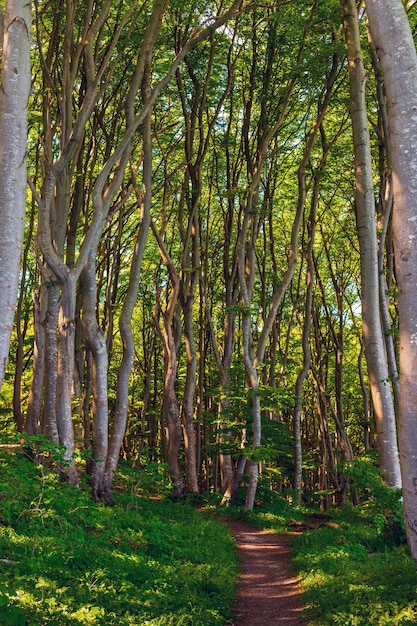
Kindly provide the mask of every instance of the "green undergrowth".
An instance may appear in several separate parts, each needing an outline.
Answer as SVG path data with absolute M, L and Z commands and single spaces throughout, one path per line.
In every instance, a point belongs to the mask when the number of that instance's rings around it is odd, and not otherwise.
M 391 546 L 374 548 L 368 543 L 367 532 L 362 535 L 360 525 L 369 523 L 359 512 L 349 520 L 346 510 L 340 517 L 332 516 L 340 521 L 340 528 L 331 528 L 325 527 L 304 533 L 296 542 L 293 564 L 301 579 L 305 591 L 303 600 L 309 610 L 310 624 L 320 626 L 410 626 L 417 623 L 417 577 L 415 565 L 411 559 L 406 546 Z
M 301 581 L 303 592 L 302 600 L 307 608 L 309 626 L 409 626 L 417 624 L 417 568 L 411 557 L 406 543 L 400 493 L 383 485 L 371 459 L 364 458 L 346 468 L 346 475 L 352 482 L 360 501 L 359 506 L 347 505 L 318 515 L 318 510 L 304 509 L 304 520 L 308 526 L 295 538 L 292 564 Z M 275 513 L 273 507 L 268 511 L 258 509 L 250 518 L 252 523 L 281 531 L 288 520 L 288 512 L 282 503 Z M 315 522 L 318 527 L 309 529 Z M 303 510 L 295 508 L 291 512 Z
M 230 617 L 230 608 L 234 598 L 237 567 L 234 545 L 225 526 L 198 511 L 188 503 L 173 502 L 166 498 L 148 497 L 143 494 L 162 490 L 154 467 L 151 472 L 123 469 L 119 474 L 114 506 L 110 507 L 92 502 L 86 489 L 77 489 L 59 482 L 57 476 L 21 455 L 0 451 L 0 621 L 2 625 L 71 625 L 212 626 L 224 624 Z
M 244 517 L 251 525 L 283 532 L 305 525 L 295 540 L 292 564 L 300 578 L 310 626 L 410 626 L 417 623 L 417 572 L 406 545 L 399 493 L 384 487 L 370 459 L 363 459 L 346 468 L 346 474 L 360 499 L 360 506 L 347 505 L 324 513 L 306 506 L 294 506 L 290 493 L 278 494 L 261 478 L 255 512 L 243 514 L 244 489 L 233 506 L 221 508 L 219 495 L 191 498 L 186 503 L 169 500 L 169 487 L 164 466 L 150 464 L 138 470 L 123 465 L 118 472 L 114 493 L 115 505 L 110 507 L 92 502 L 86 485 L 79 489 L 60 483 L 56 475 L 28 459 L 22 452 L 6 452 L 3 448 L 0 452 L 0 625 L 5 626 L 69 625 L 160 626 L 223 626 L 231 621 L 237 571 L 236 551 L 226 525 L 219 522 L 220 517 Z M 311 530 L 312 521 L 318 526 Z
M 364 458 L 348 468 L 348 475 L 356 486 L 361 502 L 359 506 L 348 505 L 331 513 L 329 522 L 316 530 L 304 533 L 295 544 L 294 565 L 301 576 L 305 590 L 305 601 L 310 610 L 311 623 L 320 626 L 410 626 L 417 623 L 417 571 L 406 544 L 400 493 L 383 485 L 377 470 L 368 459 Z

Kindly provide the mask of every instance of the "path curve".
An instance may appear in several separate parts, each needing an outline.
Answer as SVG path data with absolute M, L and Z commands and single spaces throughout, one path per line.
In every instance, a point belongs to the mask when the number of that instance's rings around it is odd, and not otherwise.
M 227 522 L 236 543 L 240 564 L 240 573 L 238 579 L 238 593 L 236 606 L 234 612 L 233 626 L 306 626 L 308 622 L 302 615 L 303 605 L 300 598 L 301 592 L 297 578 L 289 565 L 291 550 L 292 539 L 291 535 L 275 533 L 254 528 L 239 520 L 231 520 Z

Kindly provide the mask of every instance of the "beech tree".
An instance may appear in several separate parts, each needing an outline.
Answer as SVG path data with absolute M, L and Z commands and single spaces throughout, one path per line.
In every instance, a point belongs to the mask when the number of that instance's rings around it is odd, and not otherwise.
M 110 0 L 34 3 L 33 88 L 30 95 L 28 158 L 32 194 L 10 368 L 15 380 L 4 385 L 4 411 L 13 404 L 19 430 L 26 410 L 26 432 L 43 434 L 66 449 L 63 475 L 76 485 L 79 472 L 74 459 L 77 448 L 85 447 L 93 497 L 111 503 L 111 485 L 122 453 L 129 462 L 166 464 L 175 495 L 207 489 L 222 490 L 225 502 L 246 492 L 246 510 L 255 507 L 258 470 L 274 474 L 274 489 L 295 488 L 298 498 L 322 497 L 324 506 L 342 502 L 348 484 L 342 465 L 374 446 L 377 433 L 382 471 L 396 476 L 392 431 L 386 445 L 379 396 L 391 397 L 390 385 L 381 380 L 395 375 L 396 286 L 390 243 L 391 177 L 385 163 L 393 163 L 387 131 L 384 85 L 379 72 L 379 47 L 371 34 L 371 56 L 363 55 L 370 68 L 368 111 L 364 96 L 364 73 L 357 43 L 350 44 L 358 25 L 355 2 L 343 0 L 351 76 L 357 172 L 353 169 L 351 128 L 348 122 L 349 83 L 339 1 L 296 0 L 256 4 L 238 1 L 182 4 L 169 0 L 140 4 Z M 381 184 L 378 202 L 373 198 L 372 161 L 376 156 Z M 353 190 L 355 183 L 368 191 L 356 199 L 360 229 L 355 229 Z M 364 158 L 360 152 L 362 130 L 371 121 Z M 360 303 L 359 240 L 362 253 L 362 308 Z M 362 373 L 363 343 L 366 347 L 368 370 Z M 386 368 L 385 345 L 390 351 L 390 365 Z
M 0 118 L 0 273 L 0 389 L 4 379 L 7 363 L 19 282 L 20 261 L 23 244 L 26 204 L 27 177 L 26 172 L 28 101 L 31 85 L 30 48 L 31 18 L 31 3 L 26 0 L 7 0 L 5 12 L 0 8 L 0 36 L 2 40 L 1 57 Z
M 166 5 L 156 1 L 150 16 L 132 6 L 118 17 L 114 32 L 109 30 L 112 2 L 106 0 L 97 12 L 90 2 L 82 15 L 75 15 L 76 3 L 67 2 L 63 38 L 64 67 L 61 84 L 55 86 L 61 98 L 59 109 L 54 108 L 47 87 L 57 69 L 57 43 L 61 41 L 61 17 L 59 13 L 52 17 L 53 33 L 48 43 L 48 53 L 44 61 L 45 171 L 41 192 L 33 191 L 39 205 L 37 240 L 43 259 L 43 281 L 49 285 L 49 318 L 46 324 L 50 330 L 46 362 L 50 364 L 47 379 L 49 433 L 65 448 L 65 459 L 68 463 L 65 473 L 70 482 L 77 483 L 74 456 L 75 445 L 72 418 L 72 398 L 74 371 L 77 301 L 77 290 L 81 273 L 85 270 L 86 296 L 95 299 L 96 294 L 88 268 L 94 261 L 98 244 L 123 183 L 127 165 L 134 146 L 133 137 L 142 123 L 145 137 L 147 119 L 159 94 L 174 75 L 189 50 L 214 32 L 234 16 L 240 4 L 237 0 L 222 14 L 210 20 L 208 25 L 197 26 L 173 59 L 164 76 L 152 88 L 149 82 L 151 56 Z M 102 154 L 97 145 L 96 160 L 90 165 L 93 182 L 89 193 L 71 194 L 74 172 L 85 182 L 84 173 L 79 170 L 79 158 L 91 159 L 84 146 L 94 119 L 100 120 L 109 103 L 105 92 L 116 76 L 117 61 L 124 58 L 120 40 L 131 33 L 133 28 L 142 18 L 145 24 L 143 42 L 126 90 L 127 112 L 124 125 L 117 127 L 118 134 Z M 126 423 L 127 401 L 127 385 L 132 365 L 133 348 L 129 328 L 136 290 L 132 277 L 132 288 L 120 323 L 125 350 L 125 358 L 120 370 L 114 431 L 105 472 L 100 472 L 106 486 L 94 486 L 94 492 L 107 494 L 115 470 Z M 91 303 L 85 310 L 84 325 L 94 359 L 100 359 L 101 367 L 95 367 L 95 395 L 96 423 L 93 432 L 101 439 L 93 446 L 101 452 L 97 462 L 104 462 L 103 455 L 107 450 L 107 421 L 104 346 L 92 317 Z M 141 236 L 142 247 L 146 239 L 150 198 L 148 161 L 146 162 L 144 181 L 147 187 L 144 204 L 146 209 Z M 142 249 L 138 248 L 132 276 L 139 276 Z M 144 84 L 142 106 L 135 111 L 136 96 Z M 77 103 L 72 97 L 72 91 L 80 80 L 82 88 Z M 61 126 L 50 127 L 50 120 L 55 115 L 59 116 Z M 55 155 L 57 137 L 62 149 Z M 106 135 L 106 131 L 98 123 L 98 128 Z M 73 226 L 66 230 L 67 221 Z M 79 229 L 80 214 L 83 220 Z
M 408 541 L 413 558 L 417 563 L 417 464 L 416 460 L 417 438 L 417 426 L 415 418 L 415 408 L 417 400 L 417 361 L 416 357 L 417 335 L 417 290 L 416 285 L 417 263 L 417 250 L 414 242 L 417 236 L 417 184 L 416 180 L 417 160 L 417 55 L 407 15 L 401 0 L 366 0 L 370 29 L 376 53 L 382 68 L 387 101 L 389 133 L 391 152 L 390 165 L 392 169 L 394 203 L 393 208 L 393 231 L 400 329 L 400 392 L 399 417 L 399 443 L 404 505 L 404 515 Z
M 355 198 L 358 234 L 361 256 L 361 283 L 362 321 L 365 351 L 376 423 L 376 431 L 381 469 L 390 485 L 394 487 L 401 486 L 394 401 L 389 380 L 389 374 L 380 308 L 380 272 L 376 227 L 376 207 L 373 178 L 372 161 L 365 93 L 366 81 L 361 49 L 356 2 L 352 0 L 343 0 L 341 4 L 344 23 L 350 78 L 350 106 L 354 147 L 356 183 Z

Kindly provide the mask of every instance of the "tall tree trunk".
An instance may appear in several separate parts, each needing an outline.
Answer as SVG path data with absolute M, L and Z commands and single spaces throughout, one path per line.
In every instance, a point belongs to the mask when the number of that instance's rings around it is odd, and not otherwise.
M 160 293 L 157 293 L 157 298 L 154 315 L 155 326 L 163 344 L 165 368 L 163 399 L 163 409 L 166 420 L 168 435 L 168 444 L 167 453 L 168 469 L 173 489 L 173 496 L 181 498 L 185 497 L 186 485 L 179 464 L 179 454 L 181 443 L 181 427 L 179 409 L 175 386 L 176 382 L 178 364 L 177 357 L 177 348 L 173 326 L 173 322 L 178 301 L 180 286 L 180 279 L 160 235 L 153 224 L 151 224 L 153 233 L 156 237 L 162 258 L 167 268 L 171 284 L 171 290 L 165 310 L 162 314 L 163 322 L 162 330 L 159 323 L 160 303 Z M 158 286 L 156 291 L 161 292 Z
M 85 333 L 87 348 L 92 352 L 92 382 L 93 402 L 92 409 L 93 413 L 92 432 L 92 459 L 89 469 L 93 499 L 98 500 L 105 499 L 107 495 L 102 493 L 103 487 L 103 480 L 106 464 L 108 448 L 108 387 L 107 383 L 108 371 L 108 359 L 107 348 L 104 334 L 97 321 L 96 312 L 97 291 L 96 280 L 96 250 L 92 250 L 83 272 L 83 315 L 82 319 Z
M 45 292 L 45 287 L 41 285 L 40 289 L 33 293 L 34 313 L 34 345 L 33 372 L 30 390 L 28 406 L 25 423 L 25 430 L 30 435 L 38 434 L 40 425 L 42 401 L 42 397 L 45 368 L 45 326 L 46 308 L 47 300 Z
M 310 214 L 308 224 L 308 237 L 306 253 L 306 260 L 307 264 L 306 277 L 305 314 L 302 332 L 303 363 L 297 378 L 295 388 L 296 403 L 294 411 L 294 432 L 299 433 L 301 429 L 301 421 L 303 398 L 303 385 L 309 371 L 311 362 L 310 341 L 310 333 L 312 321 L 312 315 L 315 275 L 315 270 L 313 258 L 313 252 L 316 224 L 316 212 L 319 188 L 319 175 L 315 177 L 314 191 L 311 202 Z M 302 468 L 302 460 L 301 439 L 296 434 L 294 455 L 295 461 L 294 489 L 296 493 L 297 502 L 301 504 Z
M 64 465 L 62 469 L 62 475 L 70 484 L 77 485 L 78 479 L 74 455 L 75 449 L 75 441 L 72 417 L 72 398 L 75 355 L 75 317 L 76 287 L 75 280 L 69 275 L 62 292 L 62 299 L 59 314 L 58 325 L 59 329 L 58 340 L 58 361 L 56 407 L 56 415 L 60 446 L 64 446 Z
M 394 204 L 393 211 L 393 231 L 400 327 L 400 382 L 399 441 L 403 487 L 404 513 L 407 537 L 413 559 L 417 562 L 417 426 L 415 416 L 417 401 L 417 361 L 416 357 L 417 341 L 417 248 L 415 244 L 417 237 L 417 71 L 417 55 L 408 19 L 401 0 L 366 0 L 370 31 L 383 72 L 387 99 L 393 181 Z
M 0 33 L 3 37 L 1 61 L 0 120 L 0 261 L 0 389 L 3 383 L 7 363 L 16 302 L 17 298 L 21 252 L 23 247 L 27 181 L 26 170 L 27 133 L 28 101 L 31 85 L 30 53 L 31 5 L 30 0 L 7 0 L 3 23 L 3 29 Z
M 193 315 L 194 293 L 195 287 L 193 287 L 192 292 L 186 299 L 183 306 L 184 324 L 184 336 L 186 348 L 187 367 L 186 372 L 186 379 L 183 400 L 184 439 L 187 485 L 187 491 L 191 493 L 199 493 L 197 468 L 196 445 L 196 439 L 194 423 L 194 402 L 196 383 L 197 363 L 197 359 L 194 335 L 194 324 Z
M 379 290 L 381 319 L 386 348 L 390 382 L 392 386 L 396 414 L 399 408 L 400 394 L 399 375 L 397 363 L 397 357 L 392 329 L 389 307 L 389 291 L 387 273 L 391 269 L 385 259 L 390 260 L 392 244 L 392 235 L 390 231 L 393 201 L 390 137 L 389 137 L 388 114 L 382 73 L 373 41 L 368 28 L 368 37 L 371 56 L 376 82 L 376 91 L 379 108 L 378 124 L 380 185 L 379 199 L 377 205 L 377 213 L 378 217 L 377 228 L 379 235 L 378 267 L 380 282 Z M 388 277 L 392 281 L 392 276 Z
M 363 331 L 366 357 L 376 424 L 376 433 L 381 471 L 390 486 L 401 487 L 401 482 L 394 404 L 389 379 L 389 375 L 380 312 L 378 251 L 376 233 L 376 211 L 373 180 L 371 150 L 366 106 L 365 89 L 366 79 L 361 50 L 356 0 L 341 0 L 350 78 L 350 107 L 355 157 L 356 189 L 355 198 L 356 204 L 358 235 L 361 255 L 362 309 Z
M 57 376 L 58 346 L 57 333 L 59 302 L 59 290 L 58 281 L 51 280 L 47 283 L 42 284 L 40 288 L 46 290 L 46 297 L 47 301 L 45 319 L 43 320 L 45 336 L 45 360 L 44 383 L 44 397 L 43 410 L 41 424 L 41 432 L 53 442 L 58 444 L 59 438 L 57 423 L 56 410 Z

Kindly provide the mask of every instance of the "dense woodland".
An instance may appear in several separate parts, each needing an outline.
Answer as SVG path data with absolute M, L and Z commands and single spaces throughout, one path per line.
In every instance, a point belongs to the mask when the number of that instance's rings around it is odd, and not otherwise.
M 32 445 L 63 452 L 58 464 L 62 478 L 75 485 L 85 467 L 94 500 L 112 503 L 112 481 L 122 458 L 141 468 L 166 465 L 175 497 L 212 492 L 221 492 L 225 504 L 243 496 L 246 510 L 254 509 L 259 483 L 295 502 L 313 503 L 324 509 L 360 498 L 350 478 L 355 463 L 370 457 L 389 486 L 401 487 L 396 428 L 402 394 L 398 373 L 401 308 L 399 304 L 398 255 L 393 244 L 392 215 L 396 205 L 390 110 L 379 45 L 362 2 L 350 0 L 297 0 L 213 2 L 94 0 L 38 0 L 31 4 L 3 2 L 3 91 L 7 94 L 6 57 L 16 6 L 32 12 L 27 93 L 26 177 L 21 178 L 26 200 L 19 282 L 11 344 L 1 330 L 2 362 L 9 356 L 1 392 L 1 425 L 4 441 L 16 441 L 16 431 Z M 414 37 L 417 26 L 415 1 L 397 1 L 391 6 Z M 2 123 L 0 167 L 8 160 L 7 117 Z M 14 309 L 3 297 L 15 292 L 2 282 L 1 313 Z M 0 188 L 0 216 L 15 214 Z M 14 255 L 17 248 L 9 231 L 0 244 Z

